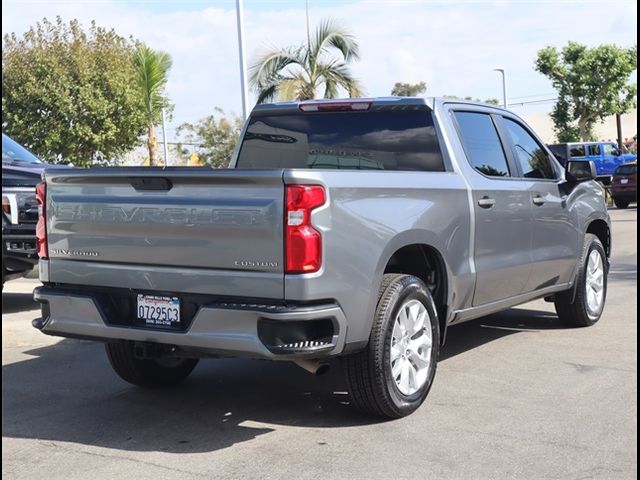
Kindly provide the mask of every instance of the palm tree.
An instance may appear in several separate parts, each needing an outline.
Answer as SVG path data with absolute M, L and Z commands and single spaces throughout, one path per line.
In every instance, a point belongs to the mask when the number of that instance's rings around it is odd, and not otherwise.
M 168 79 L 168 72 L 172 64 L 171 57 L 167 53 L 154 50 L 141 43 L 137 48 L 134 58 L 134 63 L 137 73 L 137 81 L 143 96 L 148 135 L 147 142 L 149 153 L 149 166 L 156 166 L 158 162 L 158 142 L 155 127 L 160 121 L 162 114 L 162 109 L 167 107 L 169 103 L 164 90 Z
M 258 94 L 258 103 L 277 100 L 303 100 L 315 98 L 319 89 L 324 88 L 323 94 L 324 98 L 336 98 L 342 88 L 351 97 L 362 97 L 362 89 L 358 80 L 353 77 L 349 69 L 349 62 L 359 59 L 359 47 L 355 38 L 330 20 L 324 20 L 318 27 L 313 38 L 308 37 L 306 46 L 290 47 L 267 52 L 260 56 L 250 68 L 250 84 Z

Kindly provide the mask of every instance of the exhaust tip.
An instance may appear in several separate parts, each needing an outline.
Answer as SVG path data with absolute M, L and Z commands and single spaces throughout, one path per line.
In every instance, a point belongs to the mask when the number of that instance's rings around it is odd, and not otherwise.
M 309 372 L 314 375 L 322 375 L 326 373 L 329 369 L 329 364 L 325 362 L 321 362 L 316 360 L 310 360 L 300 359 L 298 360 L 294 360 L 295 364 Z

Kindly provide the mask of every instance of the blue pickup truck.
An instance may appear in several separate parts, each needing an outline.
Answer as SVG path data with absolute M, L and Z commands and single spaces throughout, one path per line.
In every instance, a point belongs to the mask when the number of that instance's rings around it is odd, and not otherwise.
M 568 159 L 579 161 L 594 161 L 598 177 L 604 180 L 610 180 L 618 166 L 632 161 L 637 159 L 637 155 L 623 153 L 614 142 L 577 142 L 575 143 L 561 143 L 548 145 L 549 148 L 562 165 L 565 165 Z

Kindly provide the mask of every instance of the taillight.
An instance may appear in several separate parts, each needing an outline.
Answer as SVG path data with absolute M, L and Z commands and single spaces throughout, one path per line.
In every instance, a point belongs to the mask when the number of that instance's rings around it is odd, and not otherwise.
M 325 203 L 325 192 L 323 186 L 311 185 L 288 185 L 286 189 L 285 234 L 285 253 L 286 273 L 311 273 L 319 270 L 322 263 L 322 238 L 320 232 L 313 228 L 311 224 L 311 211 Z
M 48 258 L 47 230 L 46 227 L 46 182 L 41 182 L 36 187 L 36 198 L 38 205 L 38 221 L 36 227 L 36 244 L 38 256 L 44 259 Z

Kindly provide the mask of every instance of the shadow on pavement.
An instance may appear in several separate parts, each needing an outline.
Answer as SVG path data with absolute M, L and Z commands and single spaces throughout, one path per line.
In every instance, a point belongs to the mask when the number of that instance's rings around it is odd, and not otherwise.
M 20 312 L 23 311 L 35 310 L 39 308 L 38 304 L 33 299 L 33 293 L 15 293 L 3 292 L 2 297 L 2 312 L 3 314 Z
M 447 331 L 447 336 L 445 344 L 440 354 L 440 362 L 445 361 L 450 358 L 490 342 L 512 334 L 524 331 L 534 331 L 563 329 L 570 328 L 559 321 L 558 317 L 553 313 L 527 309 L 512 309 L 458 325 L 450 326 Z
M 121 381 L 109 367 L 102 345 L 82 340 L 63 339 L 58 343 L 24 352 L 32 358 L 3 366 L 3 436 L 77 443 L 130 451 L 160 451 L 176 453 L 210 452 L 250 440 L 274 430 L 279 426 L 325 428 L 366 425 L 380 421 L 351 408 L 339 363 L 335 362 L 327 375 L 315 377 L 290 363 L 239 359 L 223 359 L 202 361 L 185 384 L 173 389 L 146 390 L 130 386 Z M 555 316 L 546 312 L 516 309 L 451 328 L 442 355 L 443 361 L 505 336 L 524 331 L 562 328 Z M 447 381 L 442 376 L 436 381 Z

